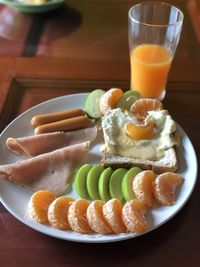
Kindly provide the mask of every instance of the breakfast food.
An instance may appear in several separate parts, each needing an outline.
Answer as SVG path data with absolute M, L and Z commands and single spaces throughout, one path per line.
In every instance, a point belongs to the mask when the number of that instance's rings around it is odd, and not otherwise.
M 80 143 L 87 141 L 94 142 L 98 134 L 98 130 L 97 125 L 93 127 L 65 132 L 57 132 L 47 133 L 18 138 L 8 138 L 6 141 L 7 148 L 12 152 L 20 156 L 25 157 L 32 157 L 58 149 L 68 146 Z
M 99 233 L 96 237 L 100 235 L 129 233 L 141 234 L 147 232 L 151 225 L 146 216 L 153 209 L 158 207 L 152 204 L 165 205 L 174 205 L 176 197 L 175 187 L 181 184 L 183 179 L 177 174 L 165 173 L 161 175 L 154 174 L 168 170 L 176 170 L 177 166 L 175 147 L 178 143 L 175 133 L 176 125 L 167 111 L 163 109 L 162 104 L 158 101 L 142 99 L 137 100 L 140 96 L 131 90 L 123 94 L 122 89 L 112 88 L 108 92 L 98 89 L 89 94 L 85 106 L 85 111 L 76 109 L 84 113 L 67 119 L 65 120 L 73 120 L 83 116 L 91 123 L 95 122 L 84 116 L 86 112 L 91 118 L 98 119 L 98 126 L 102 122 L 104 140 L 102 164 L 95 159 L 96 164 L 91 165 L 89 163 L 82 165 L 77 172 L 77 168 L 81 163 L 82 159 L 89 150 L 89 145 L 96 139 L 99 127 L 97 126 L 65 132 L 56 132 L 44 133 L 22 138 L 7 138 L 7 145 L 10 150 L 18 155 L 33 158 L 8 165 L 0 166 L 0 177 L 30 188 L 35 191 L 40 190 L 33 195 L 28 205 L 29 210 L 32 219 L 40 223 L 49 223 L 52 227 L 62 230 L 72 230 L 85 235 Z M 34 127 L 48 127 L 48 113 L 35 117 L 33 121 Z M 81 199 L 72 199 L 73 194 L 61 196 L 65 194 L 65 190 L 72 182 L 75 177 L 73 189 Z M 62 124 L 61 113 L 51 113 L 52 117 L 59 119 L 51 123 Z M 51 191 L 53 198 L 47 202 L 45 192 Z M 34 213 L 30 203 L 34 203 L 37 217 Z M 148 169 L 144 172 L 140 167 Z M 91 150 L 91 155 L 95 152 Z M 40 219 L 45 215 L 45 219 Z M 99 142 L 97 148 L 99 149 Z
M 147 116 L 149 111 L 156 110 L 161 110 L 163 109 L 163 105 L 162 104 L 159 100 L 155 99 L 147 98 L 141 98 L 134 102 L 130 108 L 130 112 L 137 116 L 144 118 Z
M 34 191 L 45 189 L 51 191 L 58 196 L 63 194 L 66 189 L 69 185 L 73 177 L 74 173 L 76 169 L 80 165 L 90 146 L 90 142 L 82 142 L 84 143 L 77 144 L 63 148 L 47 153 L 37 156 L 33 158 L 27 159 L 10 164 L 0 166 L 0 177 L 15 183 L 21 186 L 25 186 L 29 188 Z
M 45 124 L 40 125 L 36 128 L 35 129 L 35 134 L 40 134 L 53 132 L 60 131 L 67 131 L 80 129 L 90 127 L 92 124 L 92 120 L 91 120 L 86 116 L 77 116 L 79 117 L 75 117 L 63 120 L 53 122 Z
M 142 172 L 142 169 L 137 167 L 133 167 L 127 171 L 122 180 L 121 187 L 122 193 L 125 200 L 126 201 L 128 201 L 132 199 L 136 198 L 135 194 L 133 190 L 133 181 L 135 177 L 138 173 Z
M 149 227 L 147 221 L 145 217 L 146 209 L 146 208 L 142 201 L 138 200 L 131 200 L 127 202 L 126 203 L 122 210 L 122 218 L 124 223 L 126 227 L 128 232 L 136 233 L 141 234 L 147 231 Z
M 87 209 L 90 203 L 88 200 L 84 199 L 76 199 L 70 206 L 68 212 L 68 218 L 69 224 L 72 230 L 76 232 L 83 233 L 87 233 L 87 234 L 92 232 L 92 230 L 89 225 L 87 219 L 86 215 Z
M 130 110 L 131 107 L 136 100 L 140 98 L 140 94 L 137 91 L 129 90 L 125 92 L 124 92 L 122 96 L 119 99 L 116 104 L 115 108 L 120 108 L 128 110 Z
M 121 186 L 124 175 L 127 173 L 127 169 L 123 168 L 117 168 L 112 174 L 110 178 L 109 187 L 111 198 L 116 198 L 121 201 L 123 200 L 122 188 Z
M 153 188 L 153 184 L 155 180 L 155 176 L 156 177 L 154 172 L 150 170 L 146 170 L 148 171 L 143 171 L 139 173 L 134 177 L 132 187 L 133 185 L 133 190 L 137 199 L 143 201 L 144 205 L 149 208 L 153 206 L 154 202 Z
M 103 115 L 104 114 L 105 114 L 107 110 L 113 109 L 118 101 L 121 97 L 123 95 L 123 91 L 121 89 L 117 88 L 113 88 L 109 90 L 100 98 L 100 109 Z
M 68 220 L 68 211 L 70 206 L 74 200 L 74 199 L 68 196 L 62 196 L 57 198 L 49 205 L 48 212 L 48 220 L 51 226 L 52 226 L 55 228 L 62 230 L 69 230 L 70 228 Z
M 85 104 L 85 111 L 89 117 L 96 119 L 98 119 L 103 115 L 100 109 L 100 101 L 101 97 L 105 94 L 105 91 L 101 89 L 96 89 L 91 92 L 86 99 Z
M 156 200 L 159 204 L 164 205 L 171 205 L 175 204 L 175 193 L 176 187 L 181 185 L 183 181 L 183 179 L 179 174 L 170 172 L 166 172 L 166 173 L 160 175 L 156 177 L 155 181 L 153 183 L 153 192 Z
M 108 201 L 103 205 L 103 215 L 107 223 L 114 233 L 118 234 L 127 232 L 127 231 L 122 219 L 122 206 L 121 202 L 117 199 L 112 199 Z
M 74 184 L 75 188 L 75 192 L 82 198 L 88 198 L 88 193 L 86 184 L 87 176 L 92 167 L 92 166 L 88 164 L 83 164 L 77 172 L 75 178 Z
M 104 169 L 99 178 L 98 185 L 99 195 L 101 200 L 105 201 L 109 201 L 107 200 L 111 199 L 109 187 L 110 179 L 113 172 L 113 169 L 109 167 L 105 169 Z
M 92 202 L 91 202 L 87 209 L 86 215 L 90 228 L 95 232 L 103 235 L 112 233 L 112 231 L 106 222 L 106 221 L 103 215 L 103 208 L 104 202 L 100 200 L 96 200 Z
M 36 115 L 32 118 L 31 123 L 34 127 L 37 127 L 41 125 L 57 121 L 59 121 L 67 119 L 77 117 L 86 115 L 85 114 L 85 112 L 81 109 L 69 109 L 71 110 L 67 110 L 60 112 L 50 113 L 40 114 Z
M 135 166 L 141 167 L 143 169 L 151 169 L 158 174 L 167 171 L 176 171 L 178 166 L 175 148 L 179 143 L 179 139 L 176 134 L 176 125 L 167 110 L 155 110 L 149 111 L 147 116 L 145 117 L 144 122 L 141 127 L 138 117 L 127 111 L 118 108 L 116 109 L 108 110 L 102 119 L 102 126 L 105 143 L 102 148 L 103 155 L 102 159 L 102 163 L 105 167 L 109 166 L 110 167 L 117 168 L 121 167 L 128 168 Z
M 28 213 L 31 218 L 39 223 L 44 224 L 46 224 L 48 221 L 48 209 L 50 205 L 56 198 L 55 194 L 47 190 L 41 190 L 34 193 L 28 203 Z
M 87 190 L 89 195 L 92 200 L 95 200 L 100 198 L 98 188 L 98 181 L 101 174 L 104 169 L 102 165 L 100 164 L 95 164 L 88 173 L 86 181 Z

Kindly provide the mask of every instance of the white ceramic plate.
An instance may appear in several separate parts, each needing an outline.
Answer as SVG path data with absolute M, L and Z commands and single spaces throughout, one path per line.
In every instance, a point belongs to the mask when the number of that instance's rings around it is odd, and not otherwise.
M 97 235 L 87 235 L 76 233 L 72 231 L 64 231 L 58 230 L 46 225 L 39 224 L 29 219 L 26 212 L 28 202 L 33 192 L 17 186 L 2 179 L 0 179 L 0 197 L 2 203 L 9 212 L 19 220 L 30 227 L 40 232 L 57 238 L 79 242 L 91 242 L 98 243 L 119 241 L 138 236 L 133 234 L 107 235 L 103 236 Z M 149 230 L 150 231 L 159 227 L 170 219 L 182 208 L 189 198 L 194 188 L 197 176 L 197 161 L 194 149 L 188 137 L 181 127 L 177 126 L 182 138 L 182 147 L 178 149 L 179 172 L 184 178 L 184 182 L 177 193 L 177 201 L 175 205 L 168 207 L 161 207 L 161 206 L 154 208 L 149 212 L 148 217 L 151 226 Z M 19 158 L 7 150 L 5 143 L 8 137 L 20 137 L 34 134 L 33 129 L 30 123 L 32 117 L 36 114 L 61 111 L 65 109 L 76 108 L 84 108 L 85 99 L 88 94 L 75 94 L 56 98 L 40 104 L 30 109 L 18 117 L 12 122 L 10 123 L 0 136 L 0 164 L 6 164 L 14 162 L 19 159 Z M 91 164 L 100 161 L 100 154 L 99 150 L 100 144 L 96 144 L 91 150 L 90 153 L 92 156 L 90 162 Z M 73 190 L 69 195 L 78 198 Z

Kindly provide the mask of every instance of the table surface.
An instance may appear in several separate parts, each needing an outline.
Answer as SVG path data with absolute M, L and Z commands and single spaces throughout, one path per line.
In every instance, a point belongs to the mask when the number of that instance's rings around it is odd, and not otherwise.
M 87 92 L 97 88 L 108 89 L 112 87 L 120 87 L 125 90 L 129 88 L 130 73 L 128 43 L 127 38 L 127 14 L 129 7 L 138 1 L 118 0 L 67 0 L 65 5 L 53 12 L 42 14 L 27 14 L 18 12 L 5 5 L 0 5 L 0 127 L 0 131 L 19 114 L 38 103 L 54 97 L 81 92 Z M 195 267 L 200 266 L 200 205 L 199 178 L 193 193 L 185 206 L 174 218 L 159 228 L 143 236 L 120 242 L 104 244 L 84 244 L 61 240 L 50 237 L 31 229 L 23 224 L 14 217 L 0 204 L 0 266 L 8 267 L 29 266 L 118 266 L 170 266 Z M 175 4 L 183 10 L 185 17 L 181 38 L 170 73 L 167 88 L 167 94 L 163 102 L 164 106 L 168 109 L 176 121 L 182 126 L 189 136 L 195 148 L 198 160 L 200 156 L 200 129 L 199 125 L 200 111 L 200 5 L 198 0 L 176 0 L 167 2 Z

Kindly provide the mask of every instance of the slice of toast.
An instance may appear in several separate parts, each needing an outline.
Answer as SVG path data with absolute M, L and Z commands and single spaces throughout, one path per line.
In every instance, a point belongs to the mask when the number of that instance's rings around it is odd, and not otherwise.
M 103 154 L 101 162 L 105 168 L 106 167 L 119 168 L 119 167 L 130 168 L 135 166 L 140 167 L 145 170 L 152 170 L 156 173 L 171 172 L 175 172 L 178 168 L 178 164 L 177 159 L 176 152 L 174 148 L 170 148 L 165 151 L 165 152 L 164 156 L 160 159 L 156 161 L 148 160 L 137 159 L 137 158 L 124 157 L 108 154 L 110 153 L 103 152 Z

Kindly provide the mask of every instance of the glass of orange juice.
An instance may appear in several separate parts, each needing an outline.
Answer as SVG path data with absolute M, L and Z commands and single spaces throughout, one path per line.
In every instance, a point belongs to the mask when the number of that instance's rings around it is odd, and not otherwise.
M 169 4 L 161 2 L 143 2 L 132 7 L 129 11 L 129 43 L 130 51 L 131 73 L 131 89 L 138 91 L 142 97 L 155 98 L 162 100 L 165 96 L 168 73 L 178 44 L 181 32 L 184 15 L 178 8 Z

